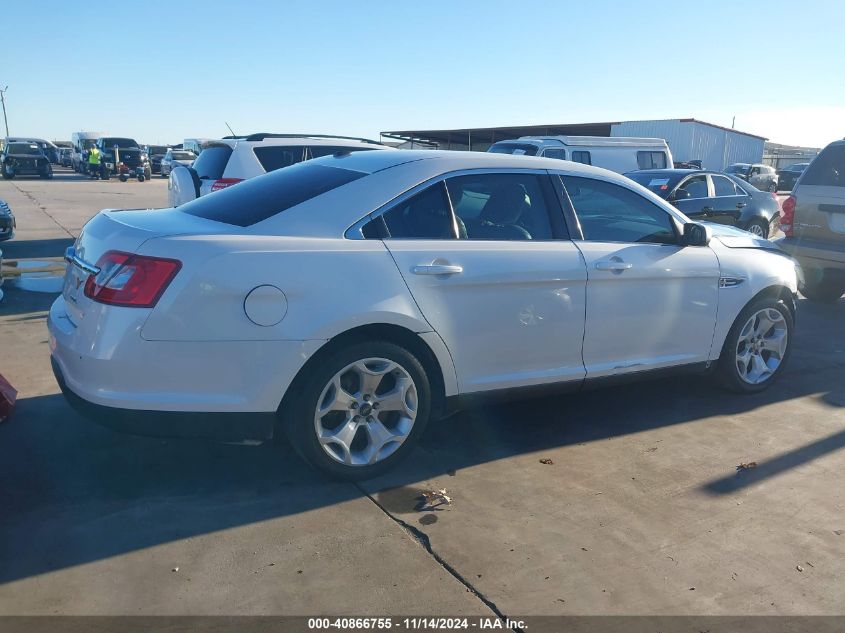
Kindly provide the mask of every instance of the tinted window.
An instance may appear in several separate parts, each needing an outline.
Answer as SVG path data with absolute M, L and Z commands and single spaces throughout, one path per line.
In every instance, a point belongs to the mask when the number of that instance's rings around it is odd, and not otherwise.
M 676 176 L 665 172 L 630 172 L 625 175 L 636 182 L 642 185 L 661 197 L 665 198 L 680 180 L 680 176 Z
M 801 179 L 801 185 L 845 186 L 845 144 L 827 146 L 809 166 L 804 173 Z
M 689 198 L 705 198 L 709 196 L 706 176 L 702 175 L 689 178 L 680 185 L 678 189 L 689 192 Z
M 640 242 L 666 244 L 677 244 L 673 223 L 668 213 L 643 197 L 623 187 L 610 183 L 587 178 L 564 176 L 563 181 L 576 213 L 579 219 L 586 239 L 592 241 L 625 242 Z
M 591 165 L 591 156 L 589 151 L 572 151 L 572 161 L 584 164 Z
M 534 156 L 538 151 L 538 147 L 532 144 L 518 143 L 497 143 L 490 147 L 488 151 L 493 153 L 518 154 Z
M 548 240 L 553 238 L 547 201 L 538 174 L 478 174 L 447 179 L 447 186 L 457 219 L 459 235 L 468 239 L 489 240 Z
M 193 167 L 201 179 L 218 179 L 222 177 L 232 151 L 228 145 L 214 145 L 208 147 L 199 155 L 194 163 Z
M 138 145 L 134 139 L 126 138 L 120 138 L 108 137 L 102 139 L 103 147 L 108 148 L 113 148 L 115 145 L 119 148 L 137 148 Z
M 566 150 L 557 148 L 546 148 L 543 155 L 545 157 L 566 160 Z
M 665 169 L 667 166 L 666 156 L 664 152 L 648 151 L 637 151 L 637 161 L 639 169 Z
M 365 173 L 321 165 L 301 163 L 289 168 L 244 181 L 236 187 L 230 187 L 194 200 L 179 207 L 180 211 L 207 219 L 239 226 L 249 226 L 273 216 L 283 211 L 364 176 Z M 212 148 L 208 148 L 199 156 L 200 161 Z
M 41 154 L 41 151 L 37 144 L 21 143 L 9 143 L 7 151 L 10 154 L 29 154 L 36 155 Z
M 171 152 L 171 158 L 177 160 L 192 160 L 196 158 L 194 154 L 190 152 Z
M 399 203 L 388 211 L 382 216 L 385 222 L 391 238 L 422 239 L 455 239 L 455 234 L 451 211 L 445 189 L 444 184 L 440 182 Z
M 726 173 L 739 174 L 746 174 L 749 169 L 749 165 L 745 164 L 735 164 L 728 166 L 725 170 Z
M 714 187 L 715 196 L 733 196 L 742 192 L 737 192 L 735 185 L 730 179 L 722 176 L 713 175 L 712 179 Z
M 304 160 L 304 146 L 269 146 L 265 147 L 255 147 L 253 151 L 263 168 L 268 172 L 293 165 Z

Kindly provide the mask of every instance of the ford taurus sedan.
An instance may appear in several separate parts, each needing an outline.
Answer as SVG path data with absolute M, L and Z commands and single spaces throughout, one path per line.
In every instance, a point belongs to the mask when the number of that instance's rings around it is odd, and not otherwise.
M 310 463 L 340 478 L 366 478 L 384 471 L 408 454 L 430 420 L 470 400 L 504 393 L 515 397 L 540 389 L 576 390 L 596 380 L 644 377 L 669 370 L 713 371 L 733 391 L 756 392 L 766 388 L 782 373 L 792 348 L 796 267 L 769 242 L 737 229 L 693 223 L 670 204 L 625 177 L 598 168 L 558 160 L 486 153 L 388 150 L 329 156 L 272 172 L 176 208 L 160 210 L 106 210 L 93 217 L 69 252 L 64 291 L 50 309 L 49 326 L 53 367 L 62 390 L 71 403 L 102 422 L 134 433 L 264 439 L 283 432 Z

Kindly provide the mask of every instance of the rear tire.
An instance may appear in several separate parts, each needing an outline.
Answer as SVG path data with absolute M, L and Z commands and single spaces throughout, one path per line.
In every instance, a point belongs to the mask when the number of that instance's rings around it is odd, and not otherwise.
M 389 342 L 374 341 L 351 344 L 332 352 L 307 368 L 292 384 L 279 409 L 279 425 L 299 454 L 312 465 L 335 478 L 347 480 L 362 480 L 380 475 L 405 458 L 419 440 L 431 415 L 431 386 L 423 366 L 417 358 L 403 347 Z
M 759 237 L 763 237 L 764 239 L 768 239 L 770 231 L 769 223 L 759 217 L 750 221 L 746 226 L 745 230 Z
M 791 354 L 794 326 L 792 313 L 781 299 L 770 297 L 761 297 L 747 305 L 736 319 L 725 340 L 717 367 L 717 375 L 723 386 L 737 393 L 755 393 L 766 389 L 780 376 Z

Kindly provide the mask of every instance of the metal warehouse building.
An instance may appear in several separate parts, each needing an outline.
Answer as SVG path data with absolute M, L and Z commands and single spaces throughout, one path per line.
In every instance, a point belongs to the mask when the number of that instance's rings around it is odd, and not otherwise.
M 758 163 L 762 161 L 766 138 L 690 118 L 674 119 L 572 124 L 543 125 L 485 128 L 472 128 L 445 130 L 394 131 L 382 132 L 383 137 L 400 141 L 406 147 L 485 151 L 495 142 L 525 136 L 571 135 L 620 137 L 624 136 L 662 138 L 667 141 L 675 161 L 701 160 L 705 169 L 721 170 L 729 164 L 737 162 Z

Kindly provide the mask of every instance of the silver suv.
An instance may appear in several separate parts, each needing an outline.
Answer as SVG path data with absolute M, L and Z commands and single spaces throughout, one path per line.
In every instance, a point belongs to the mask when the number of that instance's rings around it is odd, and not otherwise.
M 762 191 L 776 192 L 778 187 L 778 176 L 773 166 L 761 164 L 735 163 L 725 168 L 725 173 L 731 174 L 748 182 L 753 186 Z
M 845 139 L 828 145 L 813 161 L 800 177 L 794 187 L 791 195 L 783 202 L 781 214 L 781 228 L 786 236 L 777 243 L 801 264 L 804 278 L 800 290 L 808 299 L 824 302 L 834 302 L 845 293 Z

